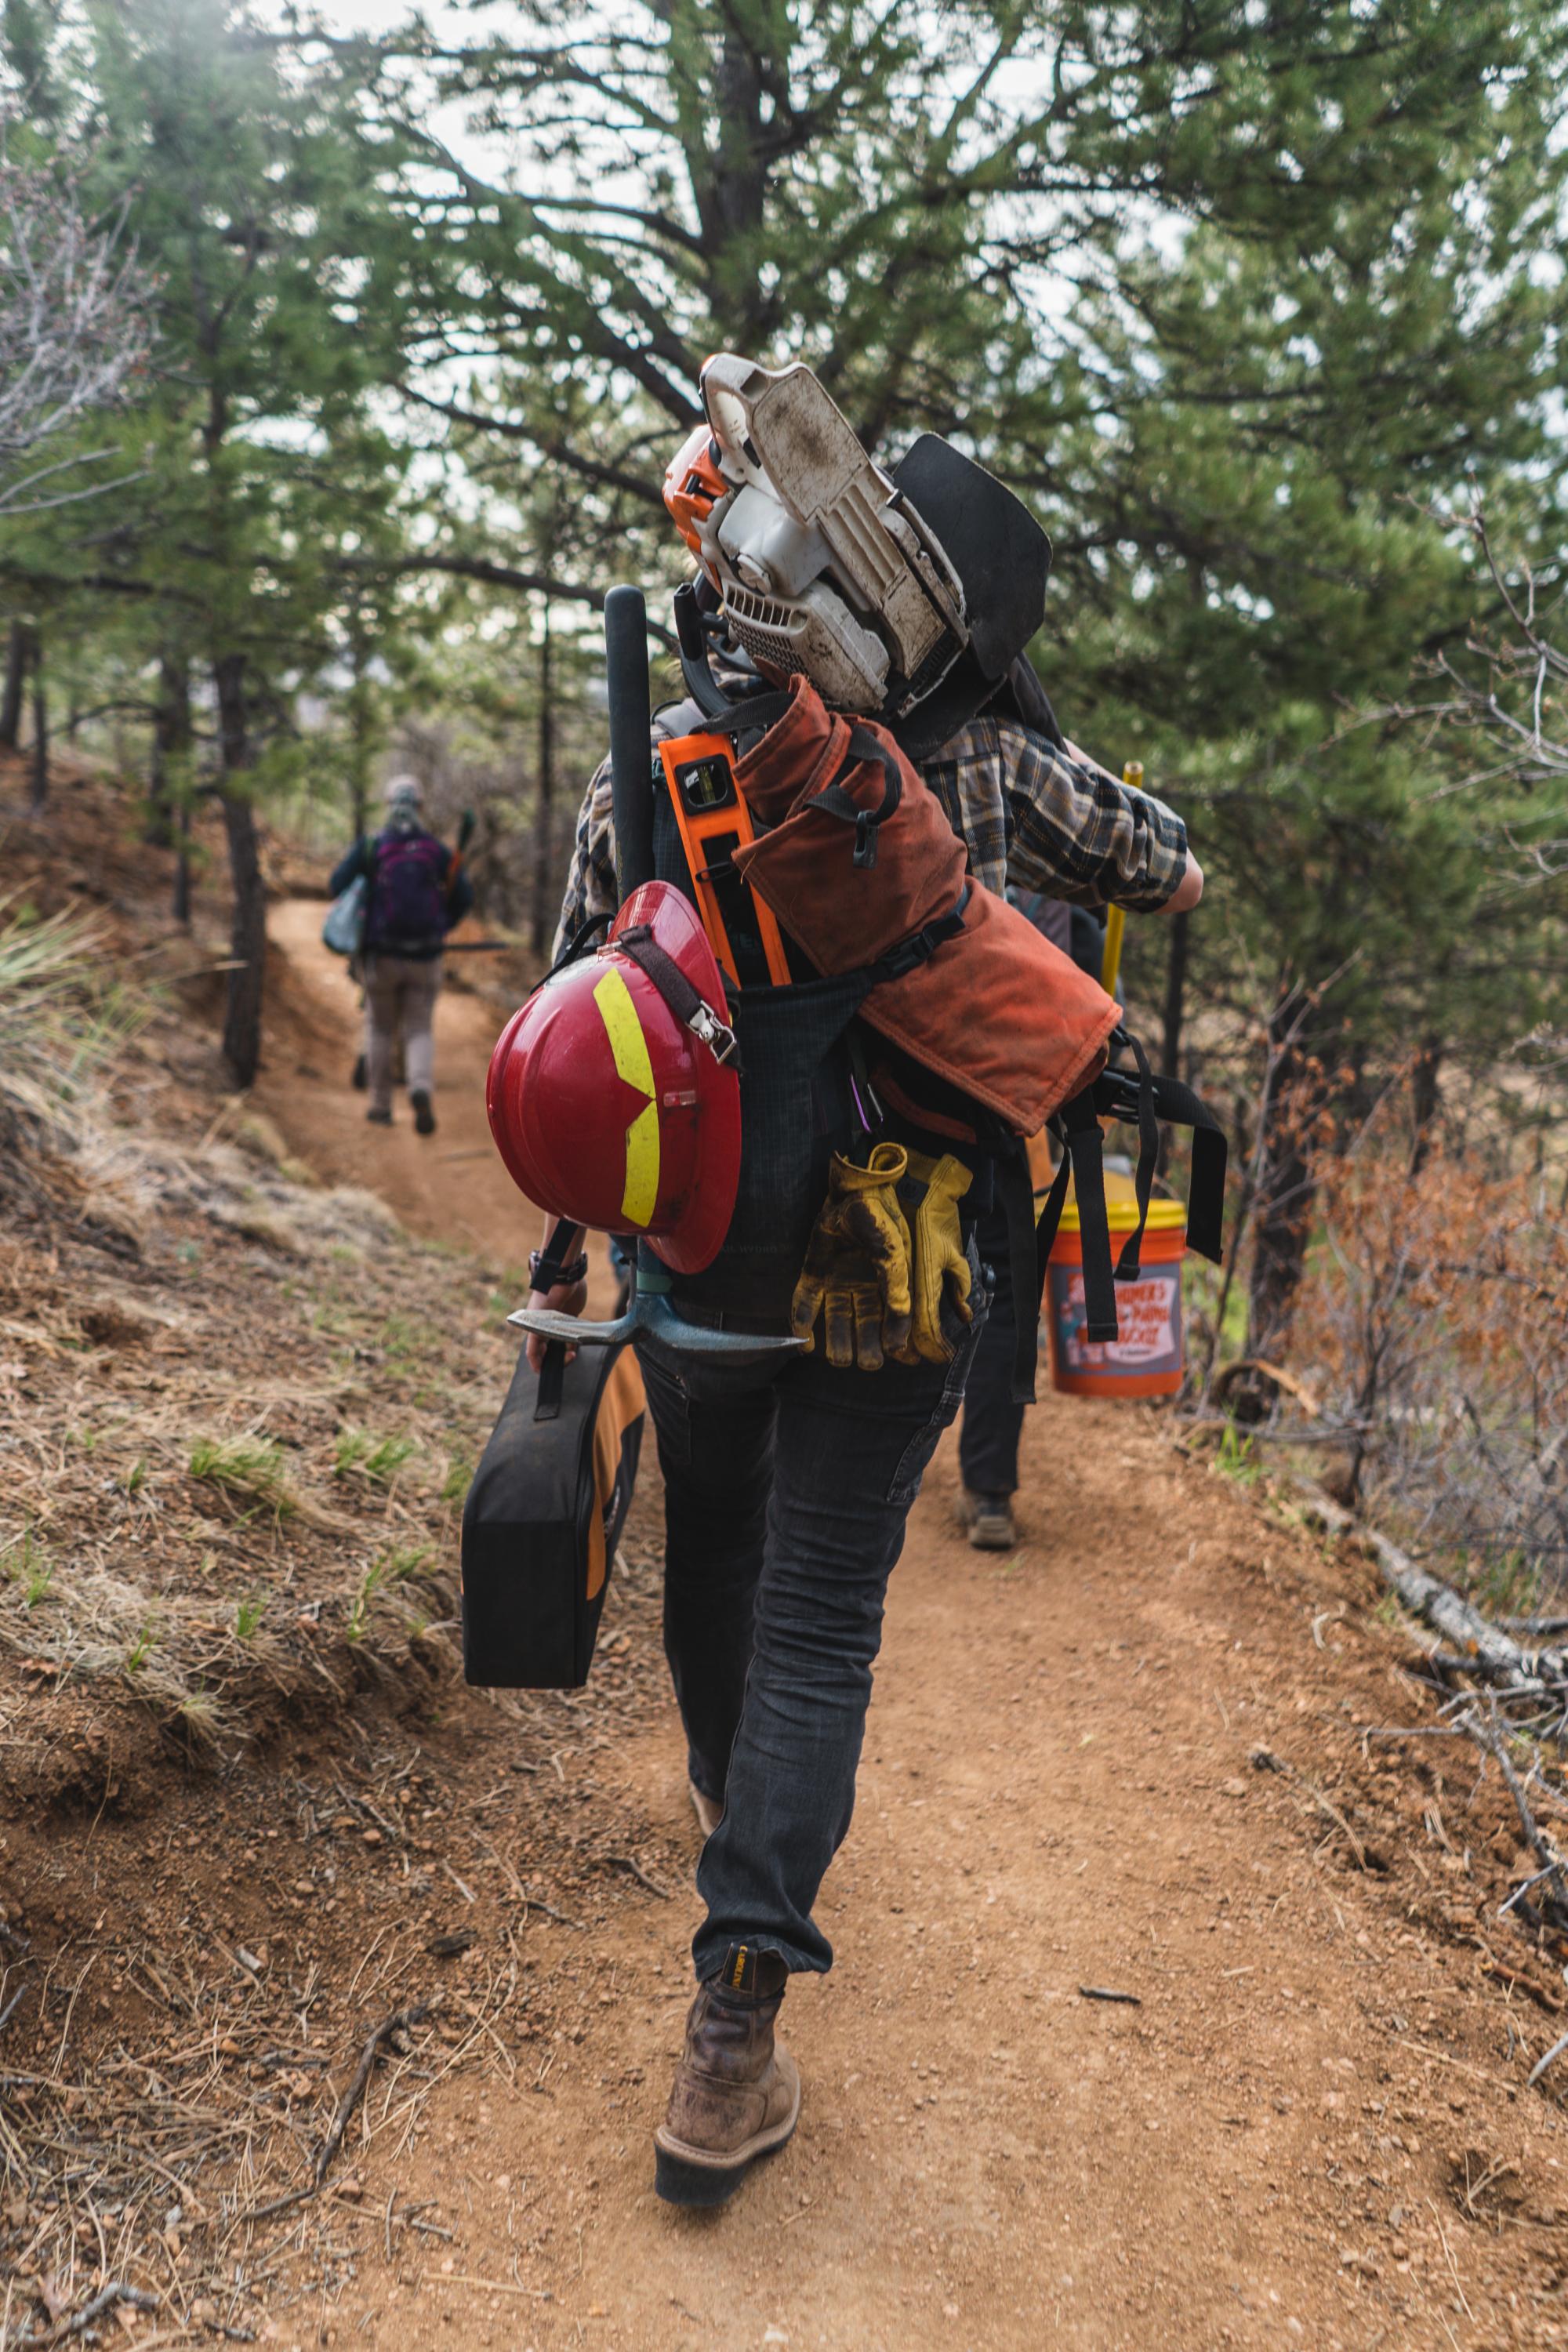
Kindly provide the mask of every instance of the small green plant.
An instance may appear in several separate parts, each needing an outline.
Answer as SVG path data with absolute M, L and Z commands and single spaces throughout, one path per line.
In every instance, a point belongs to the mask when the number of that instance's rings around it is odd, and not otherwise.
M 334 1475 L 342 1476 L 357 1472 L 375 1484 L 386 1485 L 416 1450 L 413 1440 L 388 1436 L 376 1438 L 363 1431 L 343 1431 L 339 1433 L 335 1447 Z
M 183 1240 L 176 1244 L 175 1255 L 177 1263 L 187 1269 L 200 1264 L 202 1253 L 199 1244 L 191 1240 Z
M 55 1577 L 55 1564 L 38 1542 L 32 1528 L 28 1527 L 5 1548 L 5 1562 L 7 1574 L 20 1589 L 25 1606 L 30 1612 L 47 1597 Z
M 423 1328 L 404 1313 L 395 1311 L 386 1317 L 382 1329 L 382 1343 L 390 1360 L 404 1361 L 423 1355 L 427 1337 Z
M 89 1427 L 83 1427 L 67 1431 L 67 1442 L 72 1444 L 84 1454 L 90 1455 L 100 1443 L 100 1433 Z
M 269 1603 L 266 1596 L 252 1596 L 242 1600 L 237 1605 L 235 1625 L 236 1636 L 243 1643 L 252 1639 Z
M 370 1441 L 363 1432 L 343 1429 L 337 1436 L 334 1452 L 334 1475 L 343 1476 L 359 1468 L 369 1450 Z
M 1234 1422 L 1226 1422 L 1213 1465 L 1215 1471 L 1241 1486 L 1255 1486 L 1262 1474 L 1262 1466 L 1257 1456 L 1255 1440 L 1239 1430 Z
M 283 1450 L 273 1441 L 247 1436 L 200 1439 L 193 1448 L 188 1465 L 191 1477 L 214 1486 L 232 1497 L 247 1499 L 251 1505 L 264 1507 L 279 1518 L 297 1509 L 297 1500 L 287 1484 Z
M 352 1643 L 357 1643 L 363 1640 L 367 1630 L 370 1608 L 384 1580 L 384 1566 L 379 1560 L 367 1570 L 351 1604 L 345 1626 L 345 1639 Z
M 475 1465 L 472 1456 L 466 1454 L 452 1454 L 440 1492 L 442 1501 L 454 1507 L 464 1502 L 473 1476 Z
M 390 1551 L 384 1555 L 377 1564 L 380 1583 L 389 1586 L 399 1584 L 417 1573 L 430 1558 L 430 1547 L 423 1545 Z
M 158 1637 L 157 1630 L 153 1619 L 149 1617 L 143 1621 L 126 1654 L 123 1669 L 127 1676 L 132 1678 L 139 1674 L 157 1643 Z
M 127 1475 L 123 1482 L 125 1492 L 132 1496 L 136 1496 L 144 1486 L 148 1475 L 149 1466 L 145 1459 L 139 1457 Z

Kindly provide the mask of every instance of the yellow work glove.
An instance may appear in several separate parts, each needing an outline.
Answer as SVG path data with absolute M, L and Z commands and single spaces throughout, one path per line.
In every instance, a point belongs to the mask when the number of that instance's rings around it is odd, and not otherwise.
M 825 1325 L 827 1361 L 836 1368 L 881 1369 L 886 1355 L 900 1355 L 910 1335 L 910 1238 L 896 1190 L 907 1171 L 908 1159 L 901 1146 L 879 1144 L 863 1169 L 836 1154 L 831 1164 L 829 1195 L 817 1218 L 792 1301 L 791 1328 L 811 1351 L 819 1311 Z
M 957 1341 L 942 1328 L 944 1288 L 951 1314 L 963 1326 L 973 1321 L 971 1265 L 963 1242 L 957 1205 L 971 1186 L 971 1171 L 951 1154 L 933 1160 L 912 1150 L 907 1153 L 908 1169 L 898 1192 L 912 1237 L 911 1327 L 908 1343 L 897 1352 L 900 1361 L 946 1363 L 956 1354 Z

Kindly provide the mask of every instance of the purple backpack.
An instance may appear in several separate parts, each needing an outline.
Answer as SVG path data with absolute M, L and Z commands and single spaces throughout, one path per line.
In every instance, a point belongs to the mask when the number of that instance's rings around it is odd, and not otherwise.
M 374 845 L 372 863 L 372 898 L 367 927 L 367 941 L 393 950 L 428 949 L 440 943 L 447 928 L 446 877 L 448 855 L 443 844 L 426 833 L 384 833 Z

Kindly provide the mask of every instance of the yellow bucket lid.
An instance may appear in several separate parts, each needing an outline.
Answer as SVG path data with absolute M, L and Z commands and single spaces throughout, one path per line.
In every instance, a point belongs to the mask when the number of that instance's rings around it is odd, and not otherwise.
M 1186 1204 L 1175 1200 L 1153 1199 L 1149 1204 L 1146 1230 L 1152 1233 L 1167 1233 L 1184 1229 L 1186 1222 Z M 1138 1223 L 1136 1202 L 1110 1199 L 1107 1203 L 1108 1224 L 1111 1234 L 1124 1234 L 1133 1230 Z M 1077 1203 L 1069 1199 L 1064 1205 L 1060 1220 L 1060 1231 L 1077 1233 L 1079 1229 L 1079 1214 Z

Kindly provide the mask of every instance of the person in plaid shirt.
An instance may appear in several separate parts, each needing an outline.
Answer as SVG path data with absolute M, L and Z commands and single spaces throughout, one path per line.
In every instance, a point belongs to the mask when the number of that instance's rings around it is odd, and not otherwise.
M 706 1840 L 697 1874 L 704 1916 L 692 1943 L 698 1985 L 664 2122 L 656 2132 L 656 2191 L 677 2204 L 717 2205 L 796 2127 L 800 2073 L 773 2030 L 790 1973 L 827 1970 L 833 1948 L 814 1907 L 823 1872 L 848 1829 L 887 1586 L 925 1468 L 959 1407 L 988 1315 L 975 1220 L 985 1203 L 950 1192 L 968 1278 L 940 1356 L 892 1352 L 847 1366 L 816 1351 L 715 1360 L 644 1335 L 637 1344 L 665 1488 L 665 1644 L 686 1735 L 692 1802 Z M 948 446 L 924 436 L 913 481 L 960 480 L 949 523 L 910 489 L 908 500 L 943 549 L 976 544 L 973 502 L 1004 511 L 987 545 L 1008 550 L 1005 568 L 973 570 L 963 580 L 973 644 L 984 621 L 991 652 L 974 697 L 942 706 L 948 734 L 920 769 L 967 852 L 970 875 L 995 893 L 1040 894 L 1080 907 L 1180 910 L 1197 902 L 1203 881 L 1180 817 L 1156 799 L 1118 782 L 1063 739 L 1021 652 L 1039 620 L 1048 546 L 1018 502 Z M 716 588 L 719 566 L 704 520 L 742 491 L 716 401 L 670 467 L 665 494 L 672 517 Z M 579 816 L 555 953 L 618 906 L 609 765 L 592 778 Z M 747 491 L 761 539 L 802 572 L 778 593 L 800 597 L 811 537 L 770 510 L 757 449 L 748 441 Z M 896 488 L 853 450 L 845 424 L 817 386 L 817 420 L 862 483 L 861 520 Z M 568 1276 L 529 1304 L 582 1314 L 586 1286 Z M 660 714 L 655 734 L 678 738 L 703 724 L 694 701 Z M 710 1300 L 717 1321 L 747 1329 L 742 1290 Z M 803 402 L 799 369 L 752 375 Z M 709 364 L 732 379 L 752 364 L 723 354 Z M 786 1003 L 770 1052 L 787 1052 Z

